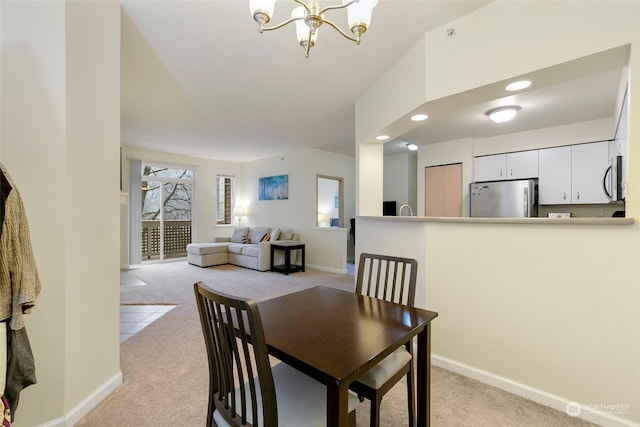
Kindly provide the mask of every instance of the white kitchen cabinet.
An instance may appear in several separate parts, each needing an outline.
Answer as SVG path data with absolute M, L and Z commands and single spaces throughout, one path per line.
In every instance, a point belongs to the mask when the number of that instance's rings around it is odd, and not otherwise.
M 492 155 L 488 156 L 476 157 L 476 181 L 492 181 L 509 179 L 506 176 L 506 154 L 499 154 L 497 155 Z
M 476 181 L 489 181 L 519 179 L 534 178 L 538 177 L 538 150 L 529 150 L 529 151 L 501 154 L 486 156 L 476 157 Z
M 539 150 L 539 203 L 543 205 L 582 204 L 610 203 L 602 188 L 603 177 L 609 165 L 609 143 L 605 141 L 596 143 L 583 144 Z
M 544 149 L 539 150 L 539 173 L 538 192 L 539 204 L 544 205 L 551 205 L 570 204 L 571 200 L 572 168 L 571 169 L 572 157 L 572 151 L 570 146 Z
M 525 179 L 538 177 L 539 171 L 539 155 L 538 150 L 529 150 L 525 151 L 512 153 L 507 153 L 506 158 L 506 169 L 507 179 Z
M 609 152 L 609 141 L 602 142 L 576 145 L 572 147 L 572 203 L 579 204 L 610 203 L 610 202 L 603 189 L 603 179 L 608 167 L 610 163 Z

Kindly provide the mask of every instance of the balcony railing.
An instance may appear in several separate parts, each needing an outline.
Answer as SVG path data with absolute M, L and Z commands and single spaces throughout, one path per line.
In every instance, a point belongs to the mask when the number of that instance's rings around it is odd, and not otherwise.
M 186 245 L 191 243 L 191 221 L 187 220 L 164 220 L 164 259 L 186 257 Z M 142 253 L 142 261 L 160 259 L 160 220 L 143 220 L 142 223 L 141 249 Z

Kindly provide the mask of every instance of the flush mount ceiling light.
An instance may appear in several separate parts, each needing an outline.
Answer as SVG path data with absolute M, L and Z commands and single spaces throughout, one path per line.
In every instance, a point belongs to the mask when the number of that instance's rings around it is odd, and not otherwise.
M 325 23 L 336 30 L 343 36 L 359 45 L 362 34 L 366 32 L 370 24 L 373 7 L 377 6 L 378 0 L 342 0 L 342 4 L 331 5 L 320 9 L 319 0 L 292 0 L 300 5 L 292 11 L 291 18 L 277 25 L 265 28 L 265 24 L 269 23 L 273 14 L 276 0 L 250 0 L 249 5 L 252 17 L 259 25 L 259 32 L 275 30 L 283 27 L 292 22 L 296 22 L 296 32 L 298 41 L 305 51 L 305 57 L 309 56 L 310 49 L 316 42 L 319 28 Z M 348 25 L 354 36 L 349 35 L 330 20 L 325 19 L 324 12 L 347 8 Z
M 423 121 L 427 119 L 428 117 L 428 115 L 426 114 L 417 114 L 411 117 L 412 122 L 413 121 Z
M 415 144 L 411 143 L 407 143 L 406 145 L 408 149 L 412 151 L 416 151 L 418 150 L 418 146 Z
M 390 137 L 387 135 L 380 135 L 376 137 L 376 140 L 380 141 L 384 141 L 389 139 Z
M 490 119 L 496 123 L 500 123 L 507 122 L 514 118 L 517 113 L 521 108 L 520 106 L 503 106 L 505 107 L 500 107 L 492 109 L 486 112 L 486 114 Z
M 528 87 L 532 84 L 531 81 L 525 80 L 521 80 L 523 81 L 517 81 L 510 84 L 504 88 L 508 91 L 516 91 L 524 89 Z

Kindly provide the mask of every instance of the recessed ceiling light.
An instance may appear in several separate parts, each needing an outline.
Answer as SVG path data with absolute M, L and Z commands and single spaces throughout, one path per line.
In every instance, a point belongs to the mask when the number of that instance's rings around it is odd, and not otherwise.
M 427 119 L 428 117 L 428 115 L 426 114 L 417 114 L 411 117 L 412 122 L 413 121 L 423 121 Z
M 492 109 L 486 112 L 486 114 L 490 119 L 496 123 L 500 123 L 507 122 L 514 118 L 517 113 L 521 108 L 520 106 L 503 106 L 505 107 L 500 107 Z
M 416 151 L 418 150 L 418 146 L 415 144 L 411 143 L 407 143 L 406 145 L 408 149 L 412 151 Z
M 390 137 L 387 135 L 380 135 L 376 137 L 377 140 L 382 141 L 388 140 Z
M 510 84 L 504 88 L 508 91 L 516 91 L 524 89 L 528 87 L 532 84 L 531 81 L 525 80 L 521 80 L 523 81 L 517 81 Z

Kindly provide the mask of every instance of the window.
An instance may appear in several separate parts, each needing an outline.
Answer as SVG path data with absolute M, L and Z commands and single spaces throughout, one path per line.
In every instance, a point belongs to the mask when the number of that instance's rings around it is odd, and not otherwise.
M 219 225 L 232 224 L 233 214 L 234 196 L 235 178 L 231 176 L 218 175 L 217 180 L 217 210 L 216 223 Z

